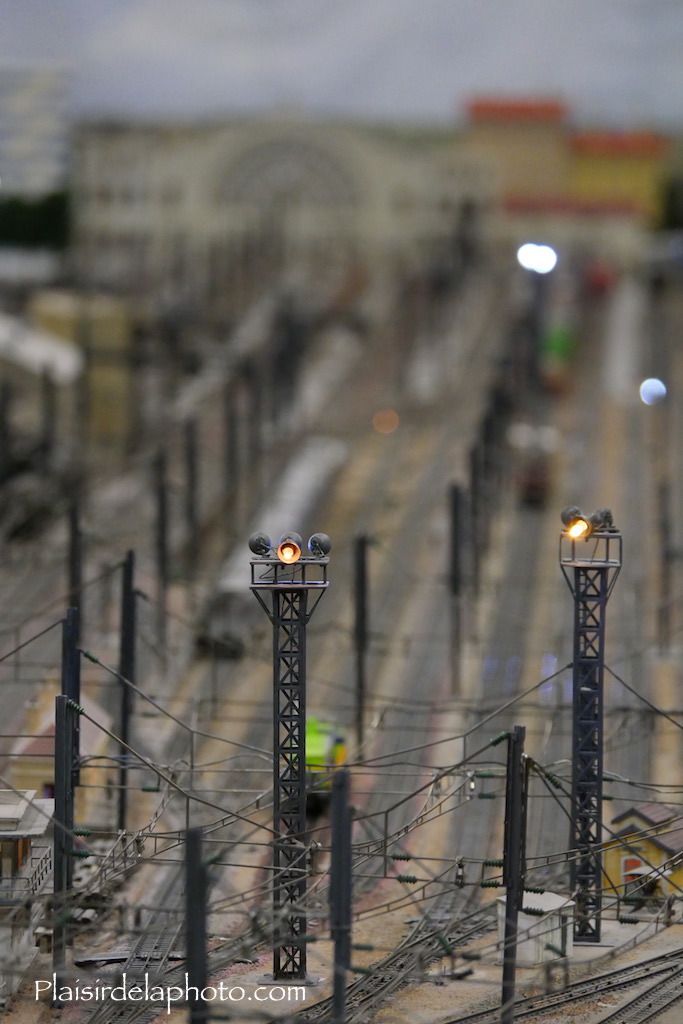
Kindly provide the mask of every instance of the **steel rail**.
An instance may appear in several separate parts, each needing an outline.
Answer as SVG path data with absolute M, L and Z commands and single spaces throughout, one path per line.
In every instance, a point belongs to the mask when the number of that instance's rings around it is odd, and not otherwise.
M 678 979 L 683 971 L 683 948 L 645 961 L 576 982 L 561 991 L 520 999 L 515 1005 L 515 1020 L 547 1012 L 563 1005 L 599 994 L 607 994 L 630 986 L 659 974 L 671 974 Z M 491 1007 L 444 1021 L 443 1024 L 498 1024 L 500 1017 L 500 1006 Z M 612 1020 L 611 1015 L 602 1024 Z

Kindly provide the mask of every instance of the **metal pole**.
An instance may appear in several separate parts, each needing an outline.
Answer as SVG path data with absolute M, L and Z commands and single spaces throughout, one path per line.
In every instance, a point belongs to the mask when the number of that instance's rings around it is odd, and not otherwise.
M 366 689 L 366 659 L 368 628 L 368 602 L 367 559 L 368 537 L 361 534 L 354 539 L 354 601 L 355 613 L 354 638 L 356 673 L 356 735 L 357 751 L 361 752 L 364 742 L 364 720 Z
M 99 621 L 99 627 L 102 632 L 107 632 L 109 628 L 110 613 L 112 604 L 113 582 L 113 575 L 116 567 L 105 561 L 99 563 L 99 568 L 98 575 L 100 578 L 98 601 L 99 607 L 98 615 Z
M 82 302 L 79 317 L 79 321 L 77 329 L 78 335 L 77 340 L 82 352 L 83 364 L 78 386 L 76 400 L 76 408 L 77 428 L 80 432 L 81 456 L 85 457 L 90 437 L 92 397 L 91 393 L 94 356 L 91 335 L 91 321 L 89 317 L 89 313 L 84 307 Z
M 334 944 L 333 993 L 333 1024 L 346 1024 L 346 989 L 347 973 L 350 969 L 351 947 L 352 858 L 351 853 L 352 813 L 349 804 L 349 774 L 347 769 L 341 769 L 334 774 L 332 789 L 331 823 L 332 831 L 331 876 L 329 897 L 330 907 L 331 937 Z
M 136 601 L 134 585 L 135 553 L 129 549 L 123 562 L 122 583 L 120 638 L 119 674 L 127 680 L 135 684 L 136 636 Z M 130 721 L 133 705 L 133 694 L 131 688 L 120 679 L 120 720 L 121 760 L 119 771 L 118 812 L 118 830 L 125 830 L 127 815 L 127 775 L 128 751 L 124 745 L 129 743 L 130 735 Z
M 480 519 L 481 489 L 481 467 L 479 446 L 475 443 L 470 450 L 469 455 L 470 534 L 471 568 L 471 577 L 473 596 L 477 596 L 479 589 L 481 524 Z
M 80 643 L 83 620 L 82 610 L 83 564 L 83 535 L 81 527 L 80 502 L 78 492 L 80 488 L 76 484 L 76 492 L 69 504 L 68 513 L 68 595 L 69 605 L 78 610 L 79 614 L 76 618 L 76 627 L 78 631 L 75 643 Z
M 226 498 L 236 498 L 239 473 L 239 449 L 238 418 L 236 404 L 237 397 L 234 390 L 233 381 L 226 383 L 224 398 L 224 487 Z
M 301 940 L 307 929 L 305 902 L 307 883 L 304 854 L 304 843 L 306 828 L 306 660 L 307 593 L 305 589 L 273 591 L 273 601 L 274 727 L 273 802 L 274 858 L 273 904 L 274 929 L 273 972 L 274 980 L 306 978 L 307 946 Z
M 73 780 L 74 756 L 73 734 L 75 723 L 75 707 L 68 697 L 62 694 L 55 697 L 54 816 L 53 841 L 53 972 L 59 977 L 65 966 L 65 950 L 67 942 L 67 921 L 66 904 L 67 894 L 72 885 L 73 863 L 73 837 L 74 815 Z
M 195 739 L 197 723 L 197 708 L 194 704 L 190 721 L 190 739 L 189 762 L 189 780 L 187 786 L 188 794 L 186 798 L 186 831 L 189 832 L 191 827 L 191 807 L 192 793 L 194 785 L 195 771 Z
M 518 916 L 523 904 L 525 864 L 526 800 L 524 753 L 525 727 L 515 726 L 508 740 L 508 753 L 506 789 L 503 881 L 506 887 L 505 921 L 501 1009 L 501 1024 L 512 1024 L 514 1017 L 517 945 Z
M 604 671 L 605 629 L 607 603 L 621 566 L 622 537 L 618 530 L 613 527 L 611 511 L 603 510 L 610 517 L 606 526 L 591 533 L 588 541 L 573 540 L 564 533 L 560 539 L 560 565 L 574 598 L 571 828 L 569 846 L 574 853 L 570 865 L 571 888 L 576 900 L 574 941 L 600 943 L 602 894 L 602 847 Z
M 198 452 L 197 421 L 192 418 L 185 421 L 184 426 L 185 484 L 185 514 L 187 537 L 187 551 L 189 576 L 194 573 L 199 550 L 198 484 Z
M 480 478 L 481 492 L 479 506 L 480 519 L 481 523 L 480 536 L 481 544 L 484 551 L 488 549 L 490 537 L 491 513 L 494 482 L 495 449 L 495 426 L 492 412 L 489 407 L 480 425 L 480 429 L 478 446 L 480 455 Z
M 545 334 L 549 284 L 548 275 L 531 272 L 532 288 L 532 302 L 530 312 L 530 340 L 529 359 L 527 369 L 527 380 L 529 386 L 534 387 L 538 384 L 540 377 L 540 364 L 541 350 Z
M 670 502 L 670 481 L 666 478 L 660 480 L 657 487 L 660 565 L 659 584 L 658 634 L 660 652 L 666 651 L 670 645 L 671 631 L 671 606 L 672 556 Z
M 329 560 L 326 556 L 303 556 L 291 563 L 282 562 L 278 557 L 255 556 L 251 561 L 251 589 L 271 622 L 273 641 L 273 858 L 273 972 L 275 980 L 306 978 L 306 933 L 307 923 L 305 900 L 307 887 L 306 836 L 306 626 L 328 586 L 327 571 Z
M 61 688 L 62 694 L 72 700 L 76 705 L 80 705 L 81 676 L 81 668 L 79 644 L 79 611 L 77 607 L 72 607 L 67 610 L 62 629 L 62 649 Z M 77 721 L 75 728 L 74 743 L 74 753 L 76 764 L 74 771 L 74 785 L 80 782 L 78 762 L 80 755 L 80 729 Z
M 166 637 L 166 605 L 169 576 L 168 537 L 168 501 L 167 478 L 167 459 L 165 450 L 161 447 L 154 456 L 153 469 L 156 511 L 155 532 L 155 549 L 157 573 L 157 636 L 160 647 L 165 657 Z
M 459 695 L 461 686 L 462 631 L 462 591 L 463 573 L 462 556 L 464 548 L 465 522 L 465 495 L 460 484 L 452 483 L 449 490 L 450 552 L 448 583 L 450 597 L 451 619 L 450 641 L 451 659 L 451 691 L 453 695 Z
M 573 731 L 572 736 L 572 797 L 570 849 L 578 854 L 571 860 L 571 889 L 576 892 L 575 940 L 599 942 L 601 934 L 602 870 L 602 855 L 600 847 L 602 836 L 604 692 L 604 647 L 608 578 L 606 569 L 575 567 L 574 573 Z
M 63 695 L 57 695 L 55 703 L 54 789 L 53 873 L 53 913 L 52 942 L 53 971 L 58 977 L 65 966 L 65 956 L 66 936 L 64 903 L 67 886 L 66 869 L 68 854 L 69 835 L 66 831 L 68 818 L 68 773 L 66 759 L 66 706 L 67 698 Z
M 207 984 L 207 918 L 208 872 L 202 858 L 202 832 L 200 828 L 191 828 L 186 833 L 186 962 L 188 990 L 197 989 L 197 997 L 192 996 L 188 1000 L 190 1010 L 189 1017 L 190 1024 L 204 1024 L 209 1018 L 207 1005 L 201 994 Z

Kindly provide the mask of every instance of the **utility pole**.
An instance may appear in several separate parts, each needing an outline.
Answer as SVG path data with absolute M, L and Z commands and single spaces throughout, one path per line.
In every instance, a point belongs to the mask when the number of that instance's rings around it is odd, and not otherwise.
M 465 530 L 465 495 L 461 486 L 456 483 L 450 485 L 448 496 L 449 506 L 450 549 L 448 583 L 450 598 L 451 621 L 450 638 L 451 662 L 451 693 L 455 696 L 460 695 L 462 668 L 462 642 L 463 638 L 462 619 L 462 609 L 463 558 Z
M 469 511 L 472 591 L 475 599 L 479 591 L 480 559 L 481 555 L 480 545 L 481 541 L 481 462 L 479 445 L 474 443 L 469 452 L 469 485 L 470 507 Z
M 347 769 L 341 769 L 333 776 L 332 787 L 331 818 L 332 834 L 330 890 L 329 894 L 331 937 L 334 945 L 333 992 L 333 1024 L 346 1024 L 346 992 L 347 974 L 351 965 L 352 841 L 352 811 L 349 805 L 349 773 Z
M 535 387 L 539 384 L 541 347 L 544 337 L 546 327 L 549 287 L 549 275 L 532 271 L 531 277 L 532 287 L 532 301 L 530 309 L 530 325 L 531 341 L 527 373 L 529 387 Z
M 202 858 L 202 829 L 192 828 L 186 832 L 186 853 L 185 857 L 186 873 L 186 962 L 188 989 L 197 989 L 198 997 L 188 999 L 190 1010 L 189 1018 L 190 1024 L 204 1024 L 209 1018 L 207 1005 L 201 994 L 207 985 L 207 918 L 208 872 Z
M 62 694 L 55 697 L 54 814 L 53 839 L 53 899 L 52 903 L 53 927 L 53 971 L 58 980 L 65 968 L 65 953 L 67 942 L 67 896 L 72 886 L 73 862 L 74 794 L 74 770 L 76 763 L 74 741 L 77 707 L 71 699 Z
M 120 677 L 120 717 L 121 761 L 119 771 L 118 810 L 118 830 L 125 830 L 127 818 L 127 778 L 129 754 L 128 747 L 130 739 L 130 722 L 133 706 L 133 693 L 130 686 L 123 679 L 135 684 L 136 642 L 136 598 L 134 581 L 135 567 L 135 553 L 129 549 L 123 562 L 122 574 L 119 671 Z
M 197 422 L 193 417 L 185 421 L 184 426 L 185 490 L 185 515 L 187 539 L 187 555 L 188 575 L 194 575 L 199 549 L 198 479 L 198 451 Z
M 75 486 L 75 492 L 69 504 L 68 513 L 68 602 L 70 607 L 77 609 L 79 613 L 76 617 L 76 627 L 78 631 L 75 643 L 80 643 L 83 621 L 82 607 L 83 601 L 82 591 L 83 587 L 83 535 L 81 527 L 80 488 L 80 481 Z
M 503 881 L 506 887 L 505 919 L 501 1011 L 501 1024 L 512 1024 L 514 1017 L 517 947 L 518 915 L 523 905 L 524 891 L 527 791 L 524 752 L 525 727 L 515 726 L 512 734 L 508 736 L 503 874 Z
M 62 645 L 61 690 L 62 694 L 80 706 L 81 679 L 79 612 L 78 607 L 69 607 L 62 625 Z M 80 770 L 78 764 L 78 760 L 80 756 L 80 727 L 76 721 L 74 737 L 74 751 L 76 766 L 74 770 L 74 784 L 78 784 L 80 780 Z
M 490 539 L 491 517 L 493 490 L 495 483 L 495 425 L 492 410 L 488 408 L 480 424 L 478 445 L 480 462 L 480 479 L 481 491 L 478 511 L 480 515 L 480 538 L 482 549 L 487 552 Z
M 93 364 L 92 325 L 88 296 L 82 294 L 80 299 L 77 328 L 77 343 L 81 350 L 83 362 L 81 373 L 77 386 L 76 407 L 77 426 L 80 433 L 80 458 L 84 461 L 87 453 L 90 437 L 92 394 L 91 395 Z
M 160 648 L 165 658 L 166 638 L 166 613 L 167 591 L 169 578 L 168 535 L 168 499 L 167 476 L 167 459 L 165 449 L 161 446 L 154 457 L 153 470 L 156 514 L 155 521 L 155 550 L 157 574 L 157 636 Z
M 306 940 L 307 920 L 305 906 L 306 890 L 306 626 L 328 586 L 327 572 L 330 541 L 326 535 L 314 534 L 308 542 L 311 557 L 302 557 L 303 540 L 296 534 L 284 535 L 275 551 L 269 538 L 262 534 L 254 534 L 248 543 L 254 555 L 251 560 L 251 590 L 268 616 L 273 628 L 273 869 L 273 916 L 274 926 L 273 975 L 275 980 L 300 980 L 306 978 Z
M 659 551 L 660 559 L 659 581 L 658 638 L 660 652 L 665 652 L 669 647 L 671 635 L 672 559 L 673 551 L 670 509 L 670 481 L 668 477 L 660 480 L 657 487 Z
M 226 499 L 231 499 L 233 509 L 237 492 L 239 472 L 239 444 L 237 402 L 233 381 L 228 381 L 225 386 L 224 397 L 224 488 Z
M 561 513 L 565 528 L 560 537 L 560 566 L 574 598 L 572 771 L 571 825 L 569 847 L 575 854 L 571 861 L 571 887 L 576 899 L 576 916 L 574 924 L 574 941 L 599 943 L 601 934 L 602 874 L 603 728 L 604 708 L 604 659 L 606 606 L 622 565 L 622 536 L 614 526 L 611 511 L 605 508 L 585 517 L 577 507 L 569 507 Z
M 355 612 L 354 629 L 354 638 L 356 673 L 356 739 L 357 751 L 360 755 L 364 741 L 364 719 L 366 695 L 366 660 L 368 636 L 368 590 L 367 553 L 369 538 L 362 534 L 357 536 L 354 541 L 354 608 Z

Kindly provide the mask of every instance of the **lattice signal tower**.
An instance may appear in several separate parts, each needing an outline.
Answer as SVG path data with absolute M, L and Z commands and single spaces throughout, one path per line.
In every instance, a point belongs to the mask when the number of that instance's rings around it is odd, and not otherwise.
M 330 542 L 325 534 L 314 534 L 307 544 L 311 556 L 302 557 L 303 541 L 297 533 L 283 535 L 275 551 L 267 535 L 254 534 L 248 544 L 256 556 L 251 561 L 251 588 L 271 622 L 273 629 L 273 720 L 274 743 L 273 784 L 273 830 L 274 834 L 273 915 L 275 932 L 273 950 L 273 979 L 305 980 L 307 967 L 306 942 L 307 919 L 304 905 L 307 887 L 306 806 L 306 627 L 328 584 L 327 573 Z
M 562 517 L 565 528 L 560 537 L 560 566 L 574 598 L 573 675 L 572 780 L 570 848 L 574 853 L 571 863 L 571 884 L 576 900 L 574 939 L 578 942 L 601 942 L 602 878 L 603 727 L 604 709 L 604 655 L 606 607 L 622 565 L 622 536 L 614 526 L 611 511 L 606 508 L 585 517 L 576 506 L 563 510 Z

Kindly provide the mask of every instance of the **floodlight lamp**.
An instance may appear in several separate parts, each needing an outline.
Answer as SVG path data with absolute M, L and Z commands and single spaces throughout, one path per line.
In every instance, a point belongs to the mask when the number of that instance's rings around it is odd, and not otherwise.
M 613 530 L 614 528 L 613 515 L 611 509 L 607 508 L 603 508 L 597 510 L 591 514 L 590 519 L 595 530 L 600 529 Z
M 567 534 L 572 540 L 583 539 L 587 539 L 590 535 L 593 529 L 592 523 L 584 517 L 580 516 L 575 519 L 567 528 Z
M 569 526 L 570 524 L 576 517 L 581 515 L 581 511 L 578 506 L 568 506 L 562 510 L 560 517 L 562 522 L 565 526 Z
M 577 506 L 569 506 L 562 511 L 561 515 L 561 519 L 565 527 L 565 532 L 568 537 L 573 540 L 588 539 L 595 528 L 595 524 L 592 518 L 585 516 Z
M 324 533 L 315 533 L 309 538 L 307 546 L 309 553 L 315 557 L 323 557 L 330 553 L 331 547 L 331 541 L 329 536 Z
M 250 536 L 248 543 L 249 548 L 255 555 L 263 557 L 267 556 L 272 551 L 272 543 L 270 537 L 264 533 L 256 532 Z
M 279 542 L 277 550 L 277 556 L 280 561 L 286 564 L 292 564 L 298 561 L 302 555 L 303 540 L 299 533 L 291 532 L 282 536 Z

